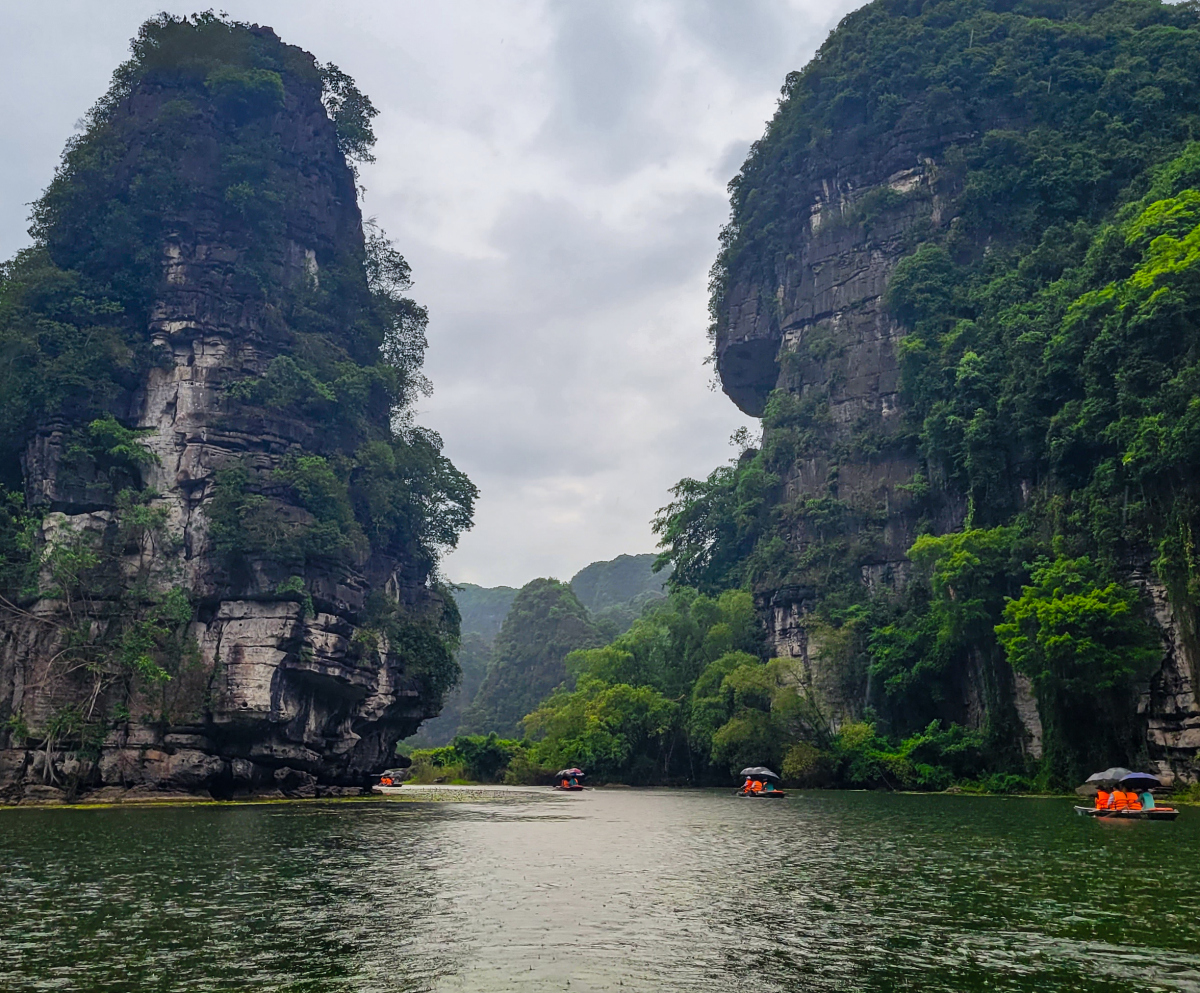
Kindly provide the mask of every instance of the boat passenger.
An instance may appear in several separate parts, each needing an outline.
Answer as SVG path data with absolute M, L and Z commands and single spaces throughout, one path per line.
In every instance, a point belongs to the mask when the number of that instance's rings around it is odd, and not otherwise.
M 748 793 L 752 791 L 752 785 L 753 781 L 752 777 L 748 777 L 744 783 L 741 791 L 744 793 Z
M 1116 798 L 1115 808 L 1119 810 L 1141 810 L 1142 808 L 1136 794 L 1129 791 L 1118 791 L 1113 794 Z
M 1112 794 L 1103 789 L 1098 789 L 1095 800 L 1095 809 L 1107 809 L 1113 806 L 1113 799 Z
M 755 779 L 750 784 L 749 792 L 760 793 L 763 791 L 763 783 L 759 780 Z
M 568 778 L 564 777 L 561 782 L 561 788 L 565 789 L 569 788 L 570 782 Z
M 764 782 L 763 788 L 763 792 L 778 792 L 773 782 L 769 781 Z
M 1149 789 L 1145 789 L 1139 796 L 1141 807 L 1141 809 L 1147 810 L 1151 810 L 1155 809 L 1155 804 L 1153 796 Z

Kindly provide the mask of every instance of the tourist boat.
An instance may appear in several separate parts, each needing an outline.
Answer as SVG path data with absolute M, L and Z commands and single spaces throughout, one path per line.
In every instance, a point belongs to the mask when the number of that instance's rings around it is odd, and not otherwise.
M 1140 792 L 1161 788 L 1161 782 L 1156 776 L 1142 772 L 1133 772 L 1122 767 L 1114 767 L 1092 775 L 1076 792 L 1082 795 L 1095 795 L 1098 789 L 1122 788 L 1130 792 Z M 1178 811 L 1170 807 L 1158 807 L 1130 809 L 1124 808 L 1074 806 L 1077 815 L 1108 819 L 1133 820 L 1154 820 L 1173 821 L 1178 817 Z
M 381 774 L 378 782 L 371 787 L 373 793 L 388 795 L 401 792 L 404 777 L 408 771 L 404 769 L 388 769 Z
M 766 784 L 762 790 L 758 791 L 747 790 L 745 786 L 736 793 L 738 797 L 769 799 L 779 799 L 786 798 L 786 793 L 775 786 L 775 782 L 780 781 L 780 777 L 766 767 L 747 767 L 740 774 L 744 781 L 757 780 L 765 780 Z
M 552 788 L 556 790 L 570 792 L 579 791 L 583 791 L 584 787 L 579 782 L 586 774 L 578 768 L 562 769 L 554 775 L 558 781 Z
M 1092 807 L 1075 806 L 1076 814 L 1105 819 L 1127 819 L 1172 821 L 1178 817 L 1179 811 L 1173 808 L 1157 807 L 1149 809 L 1132 810 L 1128 809 L 1117 810 L 1109 809 L 1099 809 Z

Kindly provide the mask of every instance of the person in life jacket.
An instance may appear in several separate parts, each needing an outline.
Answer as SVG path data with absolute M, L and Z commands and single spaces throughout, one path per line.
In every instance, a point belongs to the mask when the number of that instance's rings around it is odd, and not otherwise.
M 393 786 L 393 778 L 385 776 L 380 779 L 380 785 L 385 786 Z
M 561 782 L 561 788 L 566 789 L 569 785 L 569 781 L 567 778 L 563 778 Z
M 1124 791 L 1116 788 L 1113 793 L 1113 809 L 1118 810 L 1141 810 L 1142 806 L 1135 793 Z
M 752 787 L 753 781 L 752 777 L 747 777 L 740 792 L 747 793 L 752 792 Z
M 1101 788 L 1097 790 L 1095 801 L 1095 809 L 1110 809 L 1113 805 L 1113 797 L 1110 792 Z
M 762 782 L 756 779 L 750 783 L 749 791 L 755 793 L 762 792 L 763 786 Z

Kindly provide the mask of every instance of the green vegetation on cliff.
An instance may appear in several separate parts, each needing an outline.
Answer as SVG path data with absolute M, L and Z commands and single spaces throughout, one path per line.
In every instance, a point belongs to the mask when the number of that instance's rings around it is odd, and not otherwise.
M 867 674 L 867 719 L 895 738 L 918 732 L 960 688 L 965 672 L 982 672 L 986 760 L 995 771 L 1024 771 L 1010 687 L 1013 672 L 1031 678 L 1045 730 L 1043 776 L 1064 785 L 1092 766 L 1145 759 L 1135 700 L 1161 651 L 1146 605 L 1129 584 L 1131 575 L 1148 570 L 1166 585 L 1184 634 L 1195 632 L 1200 569 L 1192 538 L 1200 502 L 1196 421 L 1200 407 L 1200 146 L 1192 144 L 1200 118 L 1200 24 L 1196 5 L 1143 0 L 877 0 L 846 18 L 809 67 L 788 77 L 778 112 L 731 186 L 732 216 L 712 278 L 714 334 L 728 318 L 729 293 L 741 282 L 774 289 L 810 219 L 805 185 L 847 159 L 896 157 L 895 170 L 926 161 L 931 193 L 870 189 L 838 220 L 868 247 L 879 219 L 906 212 L 904 255 L 891 274 L 886 305 L 906 333 L 901 345 L 903 427 L 886 435 L 866 423 L 836 443 L 826 390 L 797 380 L 784 354 L 779 388 L 766 402 L 762 448 L 702 480 L 683 480 L 656 522 L 675 583 L 708 591 L 744 586 L 767 595 L 785 585 L 808 590 L 815 610 L 808 623 L 846 674 Z M 912 579 L 905 584 L 863 584 L 863 570 L 882 540 L 889 509 L 838 498 L 839 444 L 860 460 L 899 453 L 921 467 L 901 488 L 928 533 L 911 548 Z M 789 499 L 783 483 L 818 452 L 832 465 L 824 491 Z M 962 532 L 936 537 L 947 499 L 966 508 Z M 783 315 L 766 299 L 761 308 L 776 323 Z M 829 347 L 817 335 L 802 348 Z

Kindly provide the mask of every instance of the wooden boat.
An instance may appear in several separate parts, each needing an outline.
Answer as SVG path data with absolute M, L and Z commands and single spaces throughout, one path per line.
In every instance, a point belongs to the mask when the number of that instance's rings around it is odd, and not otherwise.
M 393 794 L 401 792 L 404 778 L 408 771 L 399 767 L 382 772 L 377 783 L 373 784 L 371 788 L 372 792 L 379 794 Z
M 556 783 L 552 788 L 559 791 L 572 792 L 581 791 L 585 788 L 580 781 L 587 775 L 578 766 L 561 770 L 555 774 Z
M 751 798 L 786 798 L 787 794 L 784 791 L 776 789 L 771 791 L 761 791 L 755 792 L 739 791 L 735 794 L 740 797 Z
M 1090 807 L 1075 806 L 1075 812 L 1081 816 L 1087 816 L 1105 819 L 1152 820 L 1173 821 L 1178 817 L 1179 811 L 1175 809 L 1157 807 L 1147 810 L 1123 810 L 1101 809 Z

